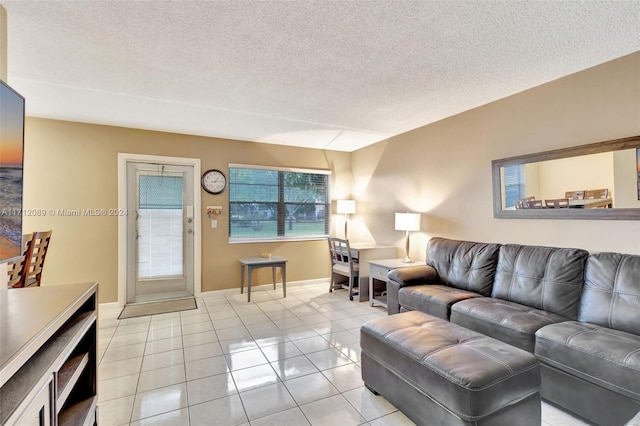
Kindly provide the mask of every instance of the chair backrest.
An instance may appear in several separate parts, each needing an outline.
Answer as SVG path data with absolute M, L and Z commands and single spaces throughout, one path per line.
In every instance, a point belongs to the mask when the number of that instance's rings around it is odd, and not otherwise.
M 540 209 L 543 207 L 542 202 L 542 200 L 538 200 L 532 199 L 534 200 L 529 200 L 524 202 L 522 208 L 527 209 Z
M 342 239 L 334 237 L 329 237 L 328 242 L 332 265 L 341 264 L 348 266 L 353 275 L 355 271 L 354 264 L 358 262 L 352 255 L 352 254 L 349 242 L 347 239 Z
M 32 251 L 31 259 L 26 277 L 25 286 L 40 286 L 41 282 L 41 277 L 46 256 L 52 233 L 52 231 L 38 231 L 33 234 Z
M 529 202 L 535 201 L 535 196 L 528 196 L 530 197 L 523 198 L 516 200 L 515 205 L 516 209 L 519 209 L 528 208 Z
M 551 199 L 545 200 L 545 204 L 546 208 L 568 208 L 569 206 L 569 200 L 565 198 L 561 198 L 563 199 Z
M 26 283 L 28 269 L 29 269 L 32 256 L 33 246 L 33 234 L 26 234 L 22 236 L 22 255 L 19 257 L 8 262 L 8 287 L 18 288 L 25 287 Z
M 585 191 L 583 190 L 580 190 L 576 191 L 566 191 L 565 194 L 565 198 L 568 199 L 585 199 Z
M 608 198 L 608 189 L 604 189 L 585 190 L 585 199 L 603 199 Z

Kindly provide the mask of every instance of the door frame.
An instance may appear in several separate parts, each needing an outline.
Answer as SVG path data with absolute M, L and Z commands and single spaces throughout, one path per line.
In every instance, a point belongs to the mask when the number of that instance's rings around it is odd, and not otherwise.
M 194 266 L 193 277 L 194 297 L 200 297 L 202 291 L 201 284 L 201 271 L 202 267 L 201 248 L 202 229 L 201 222 L 201 193 L 200 188 L 201 160 L 194 158 L 177 157 L 124 153 L 118 153 L 118 209 L 127 209 L 127 162 L 160 163 L 193 167 L 193 183 L 194 203 L 193 224 L 194 234 L 193 239 L 194 243 L 193 260 Z M 127 216 L 118 216 L 118 306 L 126 305 L 127 283 Z

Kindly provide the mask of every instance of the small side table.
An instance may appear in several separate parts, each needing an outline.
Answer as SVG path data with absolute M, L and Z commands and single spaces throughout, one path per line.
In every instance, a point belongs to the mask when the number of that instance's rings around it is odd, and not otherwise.
M 289 259 L 279 256 L 274 256 L 267 258 L 260 257 L 246 258 L 241 258 L 239 259 L 241 266 L 241 294 L 243 293 L 244 287 L 245 266 L 247 269 L 248 282 L 247 287 L 248 303 L 250 301 L 252 274 L 252 270 L 257 268 L 270 267 L 272 268 L 274 291 L 276 288 L 276 268 L 279 267 L 281 268 L 283 287 L 283 293 L 286 298 L 286 264 Z
M 425 265 L 425 261 L 415 261 L 411 263 L 406 263 L 402 262 L 402 259 L 397 258 L 395 259 L 389 259 L 373 260 L 369 261 L 369 287 L 370 305 L 374 307 L 374 303 L 382 306 L 387 307 L 387 302 L 386 289 L 388 272 L 394 269 L 408 267 Z M 385 288 L 381 291 L 379 289 L 376 293 L 376 288 L 380 289 L 381 285 Z M 381 281 L 383 285 L 378 284 Z

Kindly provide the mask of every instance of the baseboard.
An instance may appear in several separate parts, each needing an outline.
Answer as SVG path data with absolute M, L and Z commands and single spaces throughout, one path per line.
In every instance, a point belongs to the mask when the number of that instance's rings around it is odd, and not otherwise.
M 327 277 L 325 278 L 320 278 L 307 280 L 291 281 L 287 281 L 287 288 L 303 286 L 307 285 L 328 284 L 330 279 L 331 278 Z M 220 290 L 204 291 L 201 293 L 201 297 L 213 296 L 218 295 L 229 295 L 238 294 L 240 289 L 237 286 L 236 288 L 222 289 Z M 251 289 L 252 293 L 256 291 L 264 291 L 273 290 L 273 284 L 252 285 Z M 281 286 L 281 283 L 278 283 L 278 286 Z

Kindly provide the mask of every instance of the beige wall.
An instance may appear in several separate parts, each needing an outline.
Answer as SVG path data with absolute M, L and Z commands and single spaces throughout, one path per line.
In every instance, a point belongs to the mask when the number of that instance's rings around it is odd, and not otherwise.
M 640 134 L 640 52 L 619 59 L 566 77 L 427 126 L 422 127 L 353 153 L 352 170 L 358 204 L 369 208 L 357 217 L 366 225 L 368 234 L 381 243 L 402 244 L 402 233 L 393 229 L 394 212 L 407 210 L 422 212 L 422 232 L 412 236 L 412 258 L 424 258 L 425 243 L 431 235 L 470 240 L 581 247 L 591 251 L 615 251 L 640 254 L 640 221 L 528 220 L 494 219 L 492 209 L 491 160 L 631 136 Z
M 0 5 L 0 79 L 6 82 L 7 80 L 7 47 L 8 43 L 7 36 L 7 14 L 5 9 Z
M 638 189 L 640 183 L 637 159 L 637 154 L 635 149 L 617 151 L 613 153 L 614 162 L 615 200 L 615 207 L 628 208 L 640 208 L 640 203 Z
M 64 217 L 50 215 L 48 210 L 75 209 L 117 208 L 117 154 L 121 152 L 153 155 L 200 158 L 203 171 L 212 168 L 228 171 L 228 163 L 239 163 L 276 166 L 292 166 L 334 170 L 333 185 L 340 188 L 350 185 L 350 154 L 343 153 L 165 133 L 42 119 L 27 118 L 25 134 L 25 173 L 24 206 L 26 210 L 44 210 L 44 216 L 26 216 L 23 231 L 53 229 L 53 235 L 43 279 L 48 285 L 96 280 L 100 282 L 100 303 L 117 301 L 117 217 Z M 326 241 L 228 244 L 228 190 L 220 195 L 210 195 L 201 190 L 203 211 L 202 246 L 202 291 L 240 287 L 238 257 L 258 256 L 262 251 L 284 256 L 290 260 L 287 269 L 288 281 L 301 281 L 327 277 L 329 268 Z M 224 213 L 218 220 L 218 229 L 211 229 L 203 208 L 207 205 L 223 205 Z M 270 283 L 270 270 L 260 269 L 254 276 L 254 283 Z
M 607 152 L 576 157 L 545 161 L 539 163 L 539 191 L 536 195 L 538 199 L 553 199 L 564 198 L 565 191 L 597 189 L 608 189 L 614 196 L 616 192 L 614 188 L 614 175 L 613 152 Z

